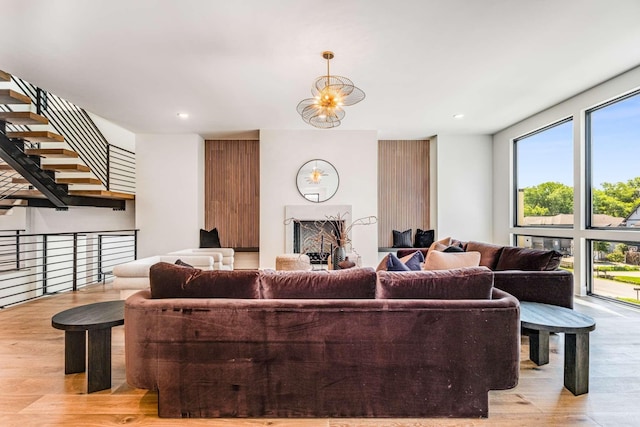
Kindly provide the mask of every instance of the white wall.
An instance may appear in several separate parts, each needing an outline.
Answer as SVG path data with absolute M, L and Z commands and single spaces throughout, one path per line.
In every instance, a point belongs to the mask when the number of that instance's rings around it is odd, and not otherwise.
M 136 224 L 139 229 L 139 245 L 138 254 L 139 258 L 187 248 L 195 248 L 199 246 L 199 231 L 204 225 L 204 140 L 199 135 L 191 134 L 170 135 L 138 134 L 136 140 L 137 173 L 136 178 L 137 187 L 136 202 Z
M 511 243 L 512 233 L 559 237 L 574 238 L 574 279 L 577 294 L 586 293 L 586 260 L 589 255 L 585 251 L 586 238 L 606 240 L 638 240 L 637 232 L 618 230 L 588 230 L 585 226 L 585 204 L 583 196 L 587 184 L 584 177 L 585 149 L 584 118 L 586 110 L 607 101 L 634 90 L 640 87 L 640 66 L 625 73 L 505 129 L 493 136 L 493 153 L 494 175 L 493 185 L 494 199 L 494 217 L 493 221 L 494 241 L 498 243 Z M 513 226 L 512 212 L 513 200 L 513 139 L 568 117 L 573 117 L 574 127 L 574 210 L 575 224 L 573 228 L 565 229 L 534 228 L 518 229 Z
M 465 241 L 470 240 L 492 242 L 493 188 L 493 158 L 492 138 L 488 135 L 455 135 L 439 134 L 436 139 L 436 150 L 432 150 L 431 157 L 435 157 L 436 171 L 436 179 L 431 185 L 436 203 L 437 214 L 431 223 L 438 238 L 451 237 Z
M 316 158 L 326 160 L 334 165 L 340 177 L 340 186 L 335 196 L 320 205 L 352 205 L 353 219 L 377 214 L 377 131 L 303 130 L 260 130 L 260 268 L 274 268 L 276 255 L 285 253 L 285 236 L 284 213 L 286 205 L 318 205 L 304 199 L 299 193 L 295 185 L 297 170 L 306 162 Z M 353 246 L 362 257 L 363 266 L 377 266 L 377 225 L 355 227 L 352 231 Z
M 32 234 L 70 232 L 93 231 L 126 230 L 130 230 L 135 228 L 135 203 L 132 201 L 127 201 L 125 211 L 115 211 L 110 208 L 84 207 L 71 206 L 67 211 L 61 211 L 51 208 L 26 208 L 27 222 L 27 233 Z
M 122 148 L 135 152 L 135 145 L 136 135 L 132 132 L 113 123 L 103 118 L 92 113 L 88 113 L 90 117 L 105 137 L 108 142 Z

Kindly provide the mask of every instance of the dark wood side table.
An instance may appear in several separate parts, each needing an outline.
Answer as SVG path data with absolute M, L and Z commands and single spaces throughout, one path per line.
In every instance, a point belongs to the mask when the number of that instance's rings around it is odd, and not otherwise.
M 595 322 L 593 318 L 564 307 L 533 302 L 521 301 L 521 326 L 528 330 L 530 341 L 530 359 L 538 365 L 549 364 L 549 332 L 565 333 L 564 376 L 564 386 L 575 395 L 588 393 L 589 383 L 589 333 L 595 329 Z
M 75 307 L 58 313 L 52 317 L 52 327 L 65 331 L 65 374 L 85 372 L 85 358 L 88 362 L 87 385 L 87 392 L 90 393 L 111 388 L 111 327 L 124 324 L 124 300 L 118 300 L 91 304 Z M 88 331 L 88 357 L 86 357 L 86 337 Z

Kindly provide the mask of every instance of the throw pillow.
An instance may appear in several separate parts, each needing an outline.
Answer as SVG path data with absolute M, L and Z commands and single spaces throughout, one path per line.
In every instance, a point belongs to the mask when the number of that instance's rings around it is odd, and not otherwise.
M 467 267 L 474 267 L 479 266 L 480 258 L 480 252 L 472 252 L 450 253 L 430 250 L 426 258 L 423 269 L 426 270 L 442 270 Z
M 412 247 L 411 236 L 412 238 L 412 229 L 409 229 L 402 232 L 396 230 L 392 230 L 393 234 L 393 247 L 395 248 Z
M 454 253 L 461 252 L 465 252 L 464 251 L 460 246 L 455 245 L 451 245 L 447 247 L 441 252 Z
M 414 240 L 414 247 L 419 248 L 429 248 L 434 241 L 434 230 L 425 230 L 417 229 Z
M 422 269 L 422 265 L 425 260 L 424 256 L 421 251 L 415 251 L 414 253 L 400 258 L 398 259 L 407 267 L 413 271 L 418 271 Z
M 409 267 L 406 266 L 401 260 L 397 258 L 397 256 L 392 253 L 388 253 L 387 260 L 386 271 L 410 271 Z
M 472 267 L 450 270 L 398 272 L 378 272 L 378 288 L 376 297 L 380 299 L 446 299 L 450 300 L 459 299 L 491 299 L 494 276 L 492 271 L 485 267 Z
M 438 251 L 443 251 L 447 247 L 451 245 L 451 239 L 450 237 L 446 237 L 437 241 L 434 241 L 429 248 L 429 251 L 435 250 Z
M 392 253 L 385 255 L 377 266 L 376 271 L 401 271 L 418 270 L 422 269 L 422 264 L 424 261 L 424 256 L 421 251 L 415 251 L 411 253 L 399 258 Z
M 182 261 L 181 259 L 177 259 L 175 263 L 175 265 L 186 267 L 193 268 L 193 266 L 187 263 Z
M 213 228 L 212 230 L 208 231 L 200 229 L 200 248 L 221 248 L 221 246 L 217 228 Z

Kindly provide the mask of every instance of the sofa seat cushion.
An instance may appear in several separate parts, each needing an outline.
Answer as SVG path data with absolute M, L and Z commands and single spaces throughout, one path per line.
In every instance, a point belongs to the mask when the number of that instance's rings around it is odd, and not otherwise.
M 562 253 L 552 250 L 541 250 L 528 248 L 514 247 L 506 246 L 503 250 L 495 268 L 496 271 L 514 270 L 531 271 L 552 271 L 558 268 L 562 257 Z
M 493 288 L 493 272 L 486 267 L 472 267 L 459 269 L 428 271 L 394 272 L 382 271 L 378 272 L 378 281 L 377 298 L 386 299 L 490 299 Z
M 503 249 L 503 246 L 481 242 L 471 241 L 466 244 L 465 251 L 475 251 L 480 253 L 480 266 L 485 266 L 491 269 L 491 270 L 495 270 L 497 264 Z
M 255 299 L 260 298 L 260 276 L 257 270 L 236 271 L 210 270 L 206 271 L 163 262 L 159 262 L 150 267 L 149 278 L 152 298 L 234 298 Z
M 353 268 L 344 270 L 322 271 L 282 271 L 264 270 L 261 275 L 262 297 L 268 299 L 362 299 L 375 298 L 376 284 L 376 274 L 373 268 Z

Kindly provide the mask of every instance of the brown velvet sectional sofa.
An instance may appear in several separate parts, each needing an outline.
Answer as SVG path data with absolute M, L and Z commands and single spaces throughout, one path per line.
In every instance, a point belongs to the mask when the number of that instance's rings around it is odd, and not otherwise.
M 515 387 L 518 381 L 520 340 L 519 303 L 513 296 L 493 286 L 494 273 L 485 266 L 446 271 L 380 272 L 365 268 L 336 271 L 203 271 L 159 262 L 150 269 L 150 290 L 139 291 L 125 302 L 126 379 L 131 386 L 158 391 L 158 409 L 160 417 L 488 417 L 488 391 Z
M 480 252 L 480 265 L 485 266 L 494 272 L 494 286 L 514 296 L 521 301 L 537 302 L 573 308 L 574 292 L 573 274 L 568 271 L 558 269 L 562 257 L 561 253 L 551 250 L 542 250 L 509 246 L 504 246 L 474 241 L 464 242 L 454 241 L 456 245 L 460 247 L 465 251 L 475 251 Z M 399 258 L 420 250 L 427 256 L 428 249 L 398 249 L 397 253 Z

